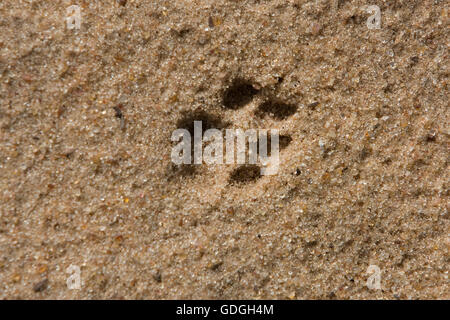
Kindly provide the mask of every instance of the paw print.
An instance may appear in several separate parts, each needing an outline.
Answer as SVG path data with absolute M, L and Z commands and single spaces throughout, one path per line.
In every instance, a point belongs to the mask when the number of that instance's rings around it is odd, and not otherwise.
M 182 113 L 177 123 L 177 128 L 186 129 L 193 137 L 194 131 L 194 121 L 202 121 L 202 136 L 207 129 L 215 128 L 223 131 L 230 128 L 241 129 L 272 129 L 274 125 L 279 125 L 297 112 L 297 106 L 293 105 L 272 97 L 263 89 L 259 89 L 250 81 L 239 77 L 232 80 L 224 89 L 221 95 L 221 105 L 215 113 L 200 109 Z M 261 174 L 261 164 L 244 164 L 230 165 L 215 165 L 213 170 L 226 171 L 226 183 L 222 184 L 225 188 L 235 187 L 240 188 L 252 184 L 265 177 Z M 190 164 L 178 165 L 172 164 L 167 175 L 169 180 L 180 179 L 191 179 L 199 177 L 207 171 L 207 164 L 199 165 Z M 280 158 L 282 150 L 288 147 L 292 140 L 290 134 L 279 134 L 279 142 Z M 270 134 L 267 138 L 267 150 L 270 157 Z M 191 144 L 191 152 L 193 152 L 193 138 Z M 259 136 L 257 142 L 259 146 Z

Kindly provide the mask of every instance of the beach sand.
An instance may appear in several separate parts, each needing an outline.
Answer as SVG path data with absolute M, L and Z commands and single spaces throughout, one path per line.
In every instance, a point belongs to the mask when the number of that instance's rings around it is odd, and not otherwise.
M 289 0 L 95 1 L 3 0 L 0 9 L 0 299 L 449 299 L 449 115 L 448 100 L 449 50 L 449 5 L 448 1 L 414 0 L 385 1 Z M 202 120 L 212 128 L 278 129 L 284 140 L 278 175 L 260 176 L 250 166 L 228 165 L 175 166 L 171 160 L 172 132 L 179 127 L 189 129 L 193 120 Z M 381 29 L 368 29 L 366 5 L 378 5 L 381 12 Z M 80 28 L 69 28 L 66 19 L 66 8 L 78 4 L 81 15 Z M 369 265 L 380 269 L 380 289 L 367 287 Z M 67 282 L 79 267 L 80 289 L 68 288 Z

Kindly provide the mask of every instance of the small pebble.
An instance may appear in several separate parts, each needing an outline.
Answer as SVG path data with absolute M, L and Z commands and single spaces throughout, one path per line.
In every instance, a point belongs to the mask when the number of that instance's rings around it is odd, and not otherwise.
M 320 102 L 312 102 L 314 103 L 310 103 L 308 106 L 308 108 L 312 108 L 313 109 L 320 104 L 318 103 Z
M 210 28 L 213 28 L 214 26 L 214 22 L 211 16 L 208 18 L 208 24 Z
M 153 278 L 156 282 L 161 283 L 162 281 L 162 276 L 160 271 L 157 271 L 154 275 L 153 273 Z
M 33 286 L 33 291 L 37 293 L 37 292 L 41 292 L 45 290 L 47 288 L 48 284 L 48 279 L 45 279 L 37 283 Z

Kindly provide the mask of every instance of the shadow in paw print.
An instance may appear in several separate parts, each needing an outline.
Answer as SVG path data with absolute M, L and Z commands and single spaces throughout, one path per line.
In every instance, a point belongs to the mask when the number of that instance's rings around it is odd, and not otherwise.
M 225 108 L 235 110 L 241 108 L 250 102 L 253 98 L 258 92 L 252 85 L 251 83 L 245 80 L 239 78 L 234 80 L 229 88 L 224 92 L 223 99 L 223 104 Z
M 255 115 L 261 118 L 263 118 L 267 115 L 277 120 L 283 120 L 294 114 L 297 110 L 297 106 L 292 105 L 276 101 L 269 100 L 260 105 L 256 110 Z
M 182 114 L 182 117 L 178 120 L 177 125 L 177 129 L 184 129 L 188 130 L 193 138 L 194 134 L 194 121 L 202 121 L 202 136 L 206 130 L 214 128 L 219 129 L 219 130 L 227 127 L 230 124 L 223 122 L 221 118 L 215 115 L 210 114 L 203 110 L 196 110 L 194 111 L 186 112 Z
M 253 182 L 257 180 L 261 177 L 261 170 L 259 166 L 254 164 L 246 164 L 240 166 L 233 171 L 230 176 L 229 181 L 230 184 L 240 184 Z
M 191 138 L 191 159 L 193 159 L 194 145 L 194 121 L 202 121 L 202 136 L 206 130 L 211 129 L 221 129 L 226 128 L 229 124 L 225 122 L 219 117 L 211 114 L 203 110 L 196 110 L 192 111 L 184 112 L 181 117 L 177 122 L 177 129 L 185 129 L 190 132 Z M 173 162 L 169 167 L 166 175 L 169 181 L 170 181 L 177 177 L 190 177 L 200 173 L 200 167 L 193 164 L 189 164 L 175 165 Z
M 279 150 L 282 150 L 286 148 L 292 141 L 292 137 L 289 135 L 279 135 Z M 267 137 L 267 155 L 270 156 L 271 154 L 271 146 L 272 146 L 271 142 L 272 142 L 271 138 L 271 134 L 269 133 Z M 259 136 L 258 138 L 258 147 L 260 143 L 260 141 Z
M 173 163 L 171 163 L 168 168 L 166 173 L 166 177 L 168 181 L 171 181 L 178 177 L 192 177 L 197 173 L 197 169 L 195 165 L 189 164 L 185 164 L 177 165 Z
M 282 150 L 286 148 L 292 141 L 292 137 L 289 135 L 280 135 L 279 138 L 279 144 L 280 150 Z

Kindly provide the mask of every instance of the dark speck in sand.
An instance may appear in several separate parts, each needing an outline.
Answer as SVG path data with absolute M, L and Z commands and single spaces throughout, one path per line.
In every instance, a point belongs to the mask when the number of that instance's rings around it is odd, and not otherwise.
M 37 283 L 33 286 L 33 291 L 36 292 L 41 292 L 45 290 L 47 288 L 48 284 L 48 279 L 45 279 Z

